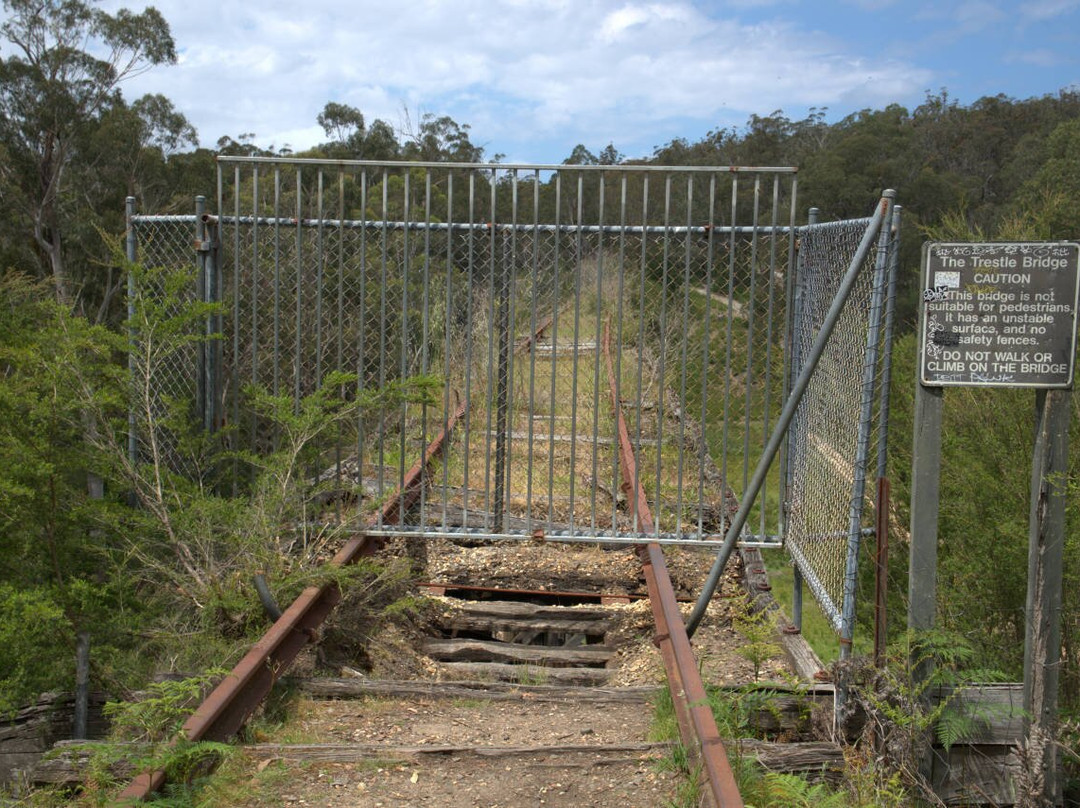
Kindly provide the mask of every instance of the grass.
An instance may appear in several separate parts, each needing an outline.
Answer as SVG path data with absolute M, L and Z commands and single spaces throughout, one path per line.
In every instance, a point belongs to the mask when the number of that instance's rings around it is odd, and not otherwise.
M 755 758 L 744 753 L 739 740 L 755 736 L 751 719 L 755 712 L 768 709 L 775 692 L 766 687 L 750 686 L 740 690 L 708 689 L 709 703 L 726 748 L 739 791 L 748 807 L 782 806 L 786 808 L 828 808 L 844 806 L 858 808 L 866 803 L 852 802 L 845 789 L 837 790 L 798 776 L 768 772 L 758 765 Z M 650 740 L 675 740 L 672 750 L 658 765 L 662 770 L 683 772 L 686 778 L 673 799 L 666 803 L 667 808 L 690 808 L 701 804 L 700 772 L 692 769 L 685 748 L 678 741 L 678 730 L 670 695 L 665 688 L 655 699 L 653 723 L 649 734 Z
M 827 664 L 840 659 L 840 645 L 838 635 L 809 591 L 804 586 L 802 634 L 823 662 Z M 794 571 L 784 550 L 765 549 L 761 551 L 767 567 L 773 595 L 787 616 L 793 615 L 794 589 Z M 872 652 L 872 638 L 855 634 L 853 651 L 858 655 Z

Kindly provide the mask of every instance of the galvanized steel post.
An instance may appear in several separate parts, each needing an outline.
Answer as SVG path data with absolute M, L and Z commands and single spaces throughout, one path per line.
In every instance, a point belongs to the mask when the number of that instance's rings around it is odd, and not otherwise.
M 136 199 L 132 197 L 126 197 L 126 235 L 125 244 L 127 261 L 133 266 L 137 260 L 137 239 L 134 222 Z M 136 417 L 133 403 L 129 406 L 128 421 L 128 459 L 131 466 L 135 467 L 138 461 L 138 449 L 136 429 Z M 129 341 L 133 339 L 133 334 L 131 325 L 135 311 L 135 280 L 133 271 L 129 267 L 127 282 L 127 315 L 129 323 Z M 134 383 L 135 371 L 135 358 L 133 353 L 128 356 L 128 370 L 130 379 Z
M 895 191 L 888 190 L 883 193 L 887 206 L 879 232 L 870 317 L 862 380 L 862 403 L 851 499 L 851 513 L 848 531 L 848 545 L 840 639 L 841 659 L 850 658 L 855 618 L 855 596 L 857 561 L 862 532 L 861 514 L 866 485 L 866 467 L 868 462 L 873 415 L 876 370 L 882 331 L 892 219 L 892 203 L 895 198 Z

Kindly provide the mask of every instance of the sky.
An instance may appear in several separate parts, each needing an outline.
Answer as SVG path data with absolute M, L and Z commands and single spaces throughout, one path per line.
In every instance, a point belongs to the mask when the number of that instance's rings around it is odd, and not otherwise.
M 675 138 L 696 141 L 713 129 L 744 127 L 750 116 L 780 111 L 797 120 L 816 107 L 832 122 L 859 110 L 898 103 L 912 110 L 931 92 L 945 91 L 962 105 L 999 92 L 1018 99 L 1049 94 L 1080 83 L 1080 0 L 1014 2 L 923 0 L 671 0 L 663 3 L 633 0 L 284 0 L 154 0 L 171 27 L 179 63 L 153 69 L 123 86 L 129 101 L 144 93 L 164 93 L 197 129 L 201 144 L 212 147 L 220 137 L 252 133 L 258 146 L 302 150 L 327 139 L 315 118 L 329 100 L 357 107 L 369 122 L 379 117 L 404 134 L 424 114 L 447 115 L 470 128 L 472 142 L 509 163 L 561 163 L 579 142 L 596 154 L 611 142 L 626 158 L 646 157 Z M 141 2 L 102 0 L 101 8 L 142 10 Z

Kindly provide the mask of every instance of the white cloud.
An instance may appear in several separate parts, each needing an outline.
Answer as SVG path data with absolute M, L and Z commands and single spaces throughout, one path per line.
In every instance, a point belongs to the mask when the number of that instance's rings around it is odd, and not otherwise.
M 1045 21 L 1069 14 L 1080 8 L 1080 0 L 1037 0 L 1033 2 L 1021 3 L 1019 10 L 1022 17 L 1037 22 Z
M 881 56 L 891 42 L 910 42 L 913 29 L 973 30 L 1000 19 L 1000 5 L 978 0 L 939 10 L 937 20 L 914 22 L 915 10 L 863 13 L 861 0 L 844 6 L 844 18 L 861 19 L 864 28 L 821 30 L 816 3 L 773 0 L 464 0 L 400 0 L 391 7 L 369 0 L 312 0 L 300 6 L 280 0 L 264 0 L 259 6 L 206 0 L 153 0 L 172 27 L 181 54 L 180 65 L 152 70 L 125 90 L 130 98 L 145 92 L 164 92 L 195 123 L 205 144 L 222 136 L 255 131 L 259 143 L 306 148 L 324 138 L 314 118 L 329 100 L 355 105 L 370 119 L 399 123 L 404 105 L 412 116 L 432 111 L 472 125 L 472 137 L 493 151 L 522 154 L 531 149 L 559 149 L 564 157 L 578 141 L 597 148 L 610 140 L 633 157 L 675 135 L 692 137 L 713 127 L 743 124 L 749 115 L 816 106 L 842 115 L 853 108 L 921 98 L 924 89 L 939 83 L 942 72 L 912 63 L 901 48 L 889 48 L 892 60 Z M 1026 17 L 1066 12 L 1080 0 L 1034 0 L 1023 7 Z M 124 0 L 102 0 L 107 11 L 129 3 Z M 557 155 L 536 153 L 533 159 L 554 160 Z M 689 123 L 695 130 L 672 131 Z

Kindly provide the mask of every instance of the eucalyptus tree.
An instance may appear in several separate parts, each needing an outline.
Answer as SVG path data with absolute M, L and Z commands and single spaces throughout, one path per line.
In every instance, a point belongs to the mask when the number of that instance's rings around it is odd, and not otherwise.
M 168 24 L 158 11 L 150 6 L 139 14 L 123 8 L 110 15 L 86 0 L 2 0 L 7 19 L 0 27 L 0 151 L 0 204 L 17 231 L 7 233 L 7 238 L 27 237 L 36 255 L 40 276 L 50 278 L 57 300 L 68 307 L 78 303 L 81 285 L 88 279 L 73 271 L 66 237 L 80 213 L 93 208 L 93 201 L 77 185 L 77 163 L 92 160 L 92 139 L 103 121 L 125 105 L 119 89 L 124 82 L 158 65 L 176 62 L 176 50 Z

